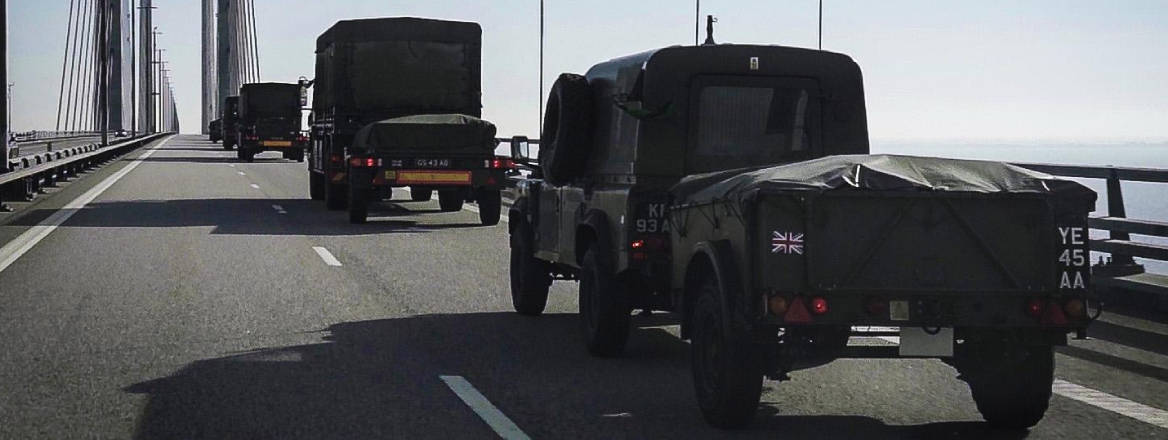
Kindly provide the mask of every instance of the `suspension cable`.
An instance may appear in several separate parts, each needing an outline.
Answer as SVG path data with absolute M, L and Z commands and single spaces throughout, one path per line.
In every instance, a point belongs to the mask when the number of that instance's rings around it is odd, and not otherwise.
M 88 91 L 88 85 L 91 79 L 88 73 L 92 55 L 90 52 L 91 32 L 91 26 L 93 19 L 93 7 L 96 0 L 88 0 L 83 21 L 81 44 L 78 60 L 80 64 L 78 75 L 78 87 L 76 91 L 77 108 L 75 110 L 73 128 L 71 131 L 79 131 L 84 128 L 84 123 L 86 116 L 88 103 L 87 99 Z
M 65 84 L 65 75 L 69 58 L 69 41 L 72 35 L 72 26 L 74 11 L 76 0 L 70 0 L 69 15 L 67 23 L 67 33 L 65 43 L 64 54 L 62 60 L 61 78 L 59 87 L 58 102 L 55 130 L 60 131 L 61 116 Z
M 256 83 L 262 80 L 260 68 L 258 48 L 258 33 L 256 27 L 255 11 L 254 0 L 248 0 L 251 5 L 250 10 L 250 14 L 252 38 L 252 50 L 254 66 L 253 72 L 255 73 Z
M 78 14 L 77 18 L 74 22 L 72 50 L 73 54 L 70 60 L 70 78 L 65 126 L 67 131 L 74 131 L 75 129 L 79 111 L 79 91 L 82 73 L 81 68 L 82 56 L 81 47 L 84 42 L 81 36 L 83 32 L 85 14 L 87 14 L 88 6 L 88 0 L 79 0 L 78 7 Z

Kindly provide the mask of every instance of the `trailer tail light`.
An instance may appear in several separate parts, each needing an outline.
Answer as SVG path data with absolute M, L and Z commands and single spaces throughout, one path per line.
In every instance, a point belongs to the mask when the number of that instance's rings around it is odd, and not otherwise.
M 821 315 L 826 314 L 829 310 L 828 303 L 824 298 L 820 297 L 814 297 L 810 303 L 810 308 L 812 313 L 816 315 Z
M 812 323 L 811 315 L 806 306 L 804 299 L 797 295 L 791 302 L 783 316 L 783 320 L 787 323 Z
M 1027 301 L 1025 306 L 1025 310 L 1026 314 L 1036 319 L 1042 317 L 1043 312 L 1044 308 L 1044 304 L 1042 300 L 1038 298 L 1032 298 Z
M 366 167 L 370 168 L 380 166 L 380 160 L 375 158 L 366 158 L 354 157 L 349 159 L 349 164 L 353 167 L 358 167 L 356 168 Z
M 506 158 L 497 157 L 490 160 L 485 161 L 485 167 L 493 169 L 513 169 L 516 167 L 515 163 L 512 159 Z
M 1064 325 L 1068 324 L 1067 316 L 1064 314 L 1063 309 L 1058 303 L 1051 301 L 1045 309 L 1045 311 L 1042 316 L 1041 324 L 1052 325 Z
M 308 136 L 300 135 L 296 138 L 298 142 L 308 142 L 309 140 Z

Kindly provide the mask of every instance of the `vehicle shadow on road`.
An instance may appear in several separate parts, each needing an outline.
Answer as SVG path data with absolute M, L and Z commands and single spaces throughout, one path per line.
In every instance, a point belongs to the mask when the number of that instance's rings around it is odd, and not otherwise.
M 991 432 L 984 423 L 962 422 L 893 427 L 869 417 L 780 415 L 774 406 L 762 405 L 757 422 L 746 431 L 730 432 L 715 430 L 703 422 L 693 399 L 688 362 L 688 345 L 660 327 L 635 328 L 626 357 L 602 360 L 585 354 L 578 340 L 578 322 L 575 314 L 555 314 L 529 319 L 509 312 L 429 315 L 337 324 L 323 330 L 321 343 L 263 349 L 195 362 L 169 376 L 132 385 L 124 391 L 147 396 L 137 425 L 136 438 L 493 438 L 485 424 L 443 384 L 440 375 L 462 375 L 532 438 L 827 438 L 1023 438 L 1026 432 Z
M 369 223 L 360 225 L 349 224 L 346 211 L 326 211 L 322 203 L 305 199 L 249 199 L 217 198 L 203 199 L 113 201 L 93 202 L 78 210 L 62 227 L 125 228 L 163 228 L 212 227 L 210 234 L 243 235 L 285 235 L 340 236 L 398 233 L 421 233 L 432 231 L 481 227 L 480 223 L 449 222 L 466 217 L 441 217 L 433 210 L 416 207 L 407 210 L 388 201 L 374 209 Z M 59 210 L 47 209 L 33 209 L 10 223 L 17 226 L 34 226 Z M 281 214 L 273 206 L 279 206 L 287 214 Z M 419 216 L 415 214 L 425 214 L 425 221 Z

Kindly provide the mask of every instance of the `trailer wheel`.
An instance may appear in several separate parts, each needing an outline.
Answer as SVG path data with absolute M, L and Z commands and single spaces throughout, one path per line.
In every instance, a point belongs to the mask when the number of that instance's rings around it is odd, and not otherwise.
M 484 189 L 480 190 L 476 200 L 478 207 L 481 224 L 488 226 L 497 225 L 500 218 L 502 201 L 501 198 L 501 190 L 497 189 Z
M 720 299 L 723 293 L 715 276 L 711 275 L 706 277 L 697 288 L 691 337 L 691 363 L 696 396 L 704 418 L 710 425 L 725 429 L 741 428 L 751 423 L 757 410 L 760 399 L 764 372 L 760 358 L 746 335 L 738 335 L 726 326 L 727 319 Z
M 300 163 L 304 162 L 305 158 L 305 151 L 303 150 L 298 150 L 295 155 L 295 161 Z
M 313 200 L 323 200 L 325 197 L 325 180 L 324 175 L 309 171 L 309 186 L 310 198 Z
M 579 276 L 579 306 L 582 331 L 586 347 L 590 354 L 600 357 L 610 357 L 620 355 L 624 350 L 629 334 L 631 308 L 622 284 L 613 272 L 611 264 L 599 252 L 598 246 L 592 245 L 585 254 Z
M 535 316 L 542 314 L 546 305 L 551 279 L 547 263 L 534 257 L 534 234 L 527 222 L 521 221 L 510 235 L 510 284 L 512 300 L 515 311 L 522 315 Z
M 247 160 L 247 154 L 245 150 L 241 148 L 236 151 L 238 160 L 246 162 Z
M 1054 372 L 1054 359 L 1052 346 L 1027 346 L 1008 349 L 986 347 L 975 355 L 968 356 L 958 365 L 962 373 L 962 379 L 967 382 L 976 405 L 985 420 L 993 427 L 1008 429 L 1027 429 L 1038 423 L 1043 417 L 1049 405 Z
M 411 201 L 419 202 L 428 201 L 432 199 L 433 190 L 424 188 L 412 187 L 411 185 L 410 190 Z
M 349 221 L 353 224 L 366 224 L 368 215 L 369 191 L 363 188 L 358 188 L 354 185 L 350 183 L 348 193 L 349 201 L 348 205 Z
M 440 208 L 442 212 L 453 212 L 461 210 L 464 200 L 461 190 L 439 190 L 438 195 Z
M 324 197 L 327 210 L 344 210 L 347 206 L 347 190 L 346 185 L 332 182 L 325 178 L 325 192 Z

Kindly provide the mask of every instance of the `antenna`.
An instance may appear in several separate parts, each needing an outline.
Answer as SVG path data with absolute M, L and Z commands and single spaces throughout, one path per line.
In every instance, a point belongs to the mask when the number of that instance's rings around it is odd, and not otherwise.
M 539 109 L 538 120 L 539 126 L 536 128 L 539 130 L 541 142 L 542 142 L 543 136 L 544 98 L 544 35 L 545 31 L 544 24 L 545 20 L 544 15 L 544 1 L 540 0 L 540 24 L 539 47 L 539 93 L 538 97 Z
M 698 45 L 700 28 L 700 0 L 695 0 L 695 17 L 694 40 L 694 45 L 696 46 Z
M 707 35 L 706 39 L 702 45 L 716 45 L 716 44 L 713 38 L 713 24 L 717 22 L 717 19 L 712 15 L 707 15 Z
M 822 51 L 822 31 L 823 1 L 819 0 L 818 4 L 819 8 L 818 13 L 818 49 Z

